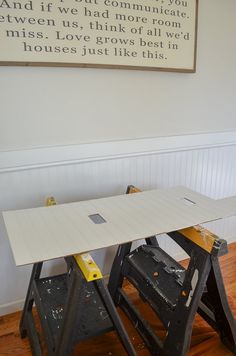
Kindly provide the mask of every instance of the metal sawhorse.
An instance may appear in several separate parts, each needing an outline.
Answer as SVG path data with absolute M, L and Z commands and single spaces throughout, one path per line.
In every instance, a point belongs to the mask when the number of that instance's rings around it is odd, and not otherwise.
M 187 270 L 158 246 L 155 237 L 146 239 L 147 245 L 140 246 L 136 250 L 131 252 L 131 243 L 124 244 L 119 246 L 112 268 L 108 287 L 115 304 L 120 306 L 135 326 L 152 354 L 157 355 L 182 356 L 187 355 L 191 339 L 193 321 L 197 311 L 218 333 L 223 343 L 236 355 L 236 324 L 228 303 L 219 264 L 218 257 L 227 253 L 227 243 L 203 228 L 193 228 L 167 233 L 177 244 L 181 246 L 190 257 L 190 261 Z M 165 341 L 160 340 L 151 327 L 135 307 L 122 287 L 124 278 L 128 279 L 137 289 L 143 301 L 148 303 L 164 324 L 166 331 Z M 129 185 L 127 193 L 139 192 L 137 188 Z
M 83 340 L 114 330 L 116 331 L 128 355 L 132 356 L 136 355 L 134 348 L 129 338 L 118 314 L 108 290 L 103 280 L 101 272 L 89 254 L 85 254 L 66 257 L 64 258 L 67 265 L 67 273 L 62 274 L 51 277 L 40 278 L 43 262 L 36 263 L 33 268 L 23 311 L 20 323 L 20 333 L 22 338 L 28 336 L 34 356 L 42 356 L 43 352 L 32 311 L 34 303 L 40 320 L 48 351 L 48 355 L 61 356 L 68 356 L 72 354 L 75 344 Z M 48 201 L 48 205 L 54 205 L 55 200 L 51 197 Z

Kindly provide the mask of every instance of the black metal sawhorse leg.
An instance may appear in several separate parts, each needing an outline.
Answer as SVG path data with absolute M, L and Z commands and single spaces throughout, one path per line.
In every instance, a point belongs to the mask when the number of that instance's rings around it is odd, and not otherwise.
M 169 233 L 168 235 L 174 239 L 188 254 L 190 257 L 190 261 L 201 254 L 208 260 L 205 264 L 209 270 L 205 277 L 204 288 L 201 294 L 201 298 L 197 304 L 198 308 L 197 311 L 205 320 L 208 324 L 212 326 L 219 335 L 223 343 L 236 355 L 236 323 L 228 302 L 224 286 L 224 283 L 219 263 L 219 257 L 224 255 L 228 252 L 226 241 L 219 238 L 204 228 L 199 227 L 201 231 L 197 231 L 193 228 L 184 229 L 176 232 Z M 202 238 L 196 242 L 195 237 L 197 236 Z M 200 265 L 200 272 L 205 265 Z
M 42 355 L 41 347 L 40 345 L 38 336 L 33 317 L 32 312 L 33 305 L 34 303 L 33 286 L 34 282 L 40 278 L 43 262 L 34 264 L 32 271 L 30 280 L 28 288 L 25 302 L 20 322 L 19 331 L 20 329 L 20 334 L 22 338 L 26 337 L 28 333 L 30 343 L 31 345 L 31 349 L 34 350 L 35 355 L 40 356 Z
M 218 258 L 211 256 L 211 269 L 207 281 L 206 285 L 207 289 L 207 293 L 203 293 L 202 300 L 202 304 L 198 307 L 198 312 L 218 333 L 223 343 L 236 355 L 236 324 L 232 313 L 228 303 Z

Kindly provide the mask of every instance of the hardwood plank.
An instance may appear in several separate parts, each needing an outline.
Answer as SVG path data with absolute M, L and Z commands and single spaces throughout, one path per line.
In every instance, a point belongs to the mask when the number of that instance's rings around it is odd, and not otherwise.
M 229 349 L 222 344 L 218 336 L 216 335 L 197 345 L 190 349 L 189 356 L 201 356 L 205 355 L 210 356 L 232 356 L 233 354 Z
M 0 338 L 0 354 L 1 356 L 10 355 L 25 356 L 29 356 L 32 354 L 31 351 L 28 339 L 21 340 L 19 333 L 17 330 L 18 328 L 19 314 L 16 315 L 15 331 L 8 334 L 2 335 Z

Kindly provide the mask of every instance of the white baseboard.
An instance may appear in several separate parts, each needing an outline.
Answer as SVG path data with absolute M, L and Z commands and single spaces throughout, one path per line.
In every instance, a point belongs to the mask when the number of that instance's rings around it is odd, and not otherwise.
M 227 243 L 228 245 L 232 243 L 236 242 L 236 236 L 232 236 L 234 237 L 231 237 L 227 239 Z
M 20 300 L 19 300 L 6 304 L 0 305 L 0 316 L 2 316 L 8 314 L 14 313 L 14 312 L 22 310 L 24 305 L 24 299 Z

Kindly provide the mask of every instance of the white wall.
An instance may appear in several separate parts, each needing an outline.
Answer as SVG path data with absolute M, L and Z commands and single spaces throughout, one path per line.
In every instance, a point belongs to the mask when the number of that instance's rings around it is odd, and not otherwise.
M 37 146 L 53 145 L 115 140 L 142 137 L 152 137 L 193 133 L 232 130 L 236 130 L 235 109 L 236 53 L 235 42 L 236 24 L 235 20 L 236 6 L 235 0 L 199 0 L 199 14 L 197 64 L 197 73 L 193 74 L 116 70 L 73 68 L 0 67 L 0 105 L 1 109 L 0 130 L 0 150 Z

